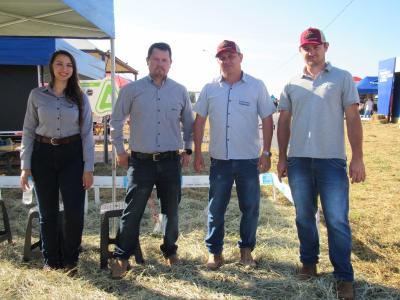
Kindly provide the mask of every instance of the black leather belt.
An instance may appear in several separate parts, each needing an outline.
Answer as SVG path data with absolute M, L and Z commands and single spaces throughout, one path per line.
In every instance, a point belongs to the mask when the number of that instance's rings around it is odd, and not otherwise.
M 178 155 L 179 157 L 179 152 L 177 151 L 166 151 L 168 152 L 150 153 L 132 152 L 132 157 L 133 157 L 140 160 L 147 160 L 158 161 L 166 159 L 172 159 L 177 157 Z
M 75 135 L 67 137 L 61 138 L 51 138 L 43 136 L 36 134 L 35 137 L 36 141 L 40 142 L 41 143 L 50 144 L 54 146 L 65 144 L 67 144 L 80 140 L 81 138 L 80 134 Z

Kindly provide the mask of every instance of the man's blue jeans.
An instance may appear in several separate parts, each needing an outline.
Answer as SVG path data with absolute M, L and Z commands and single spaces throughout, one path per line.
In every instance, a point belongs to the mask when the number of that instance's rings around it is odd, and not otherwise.
M 155 184 L 157 189 L 157 193 L 160 198 L 161 204 L 167 217 L 166 228 L 163 243 L 160 248 L 166 258 L 172 255 L 176 254 L 177 248 L 176 242 L 178 238 L 178 205 L 180 201 L 181 179 L 181 169 L 180 158 L 178 155 L 176 158 L 166 159 L 158 161 L 146 160 L 139 160 L 132 157 L 131 160 L 132 165 L 128 170 L 128 189 L 125 197 L 125 201 L 128 205 L 122 215 L 118 232 L 116 247 L 113 256 L 117 258 L 128 259 L 133 253 L 137 246 L 140 232 L 140 222 L 142 217 L 148 200 Z
M 346 161 L 342 159 L 318 159 L 312 158 L 290 157 L 288 160 L 288 177 L 292 195 L 295 203 L 296 211 L 296 222 L 300 244 L 300 259 L 303 264 L 313 264 L 318 263 L 319 249 L 319 237 L 315 217 L 317 210 L 317 198 L 319 194 L 328 233 L 329 253 L 330 260 L 334 268 L 334 275 L 336 279 L 347 281 L 354 281 L 354 275 L 351 263 L 351 250 L 352 246 L 351 235 L 351 231 L 348 218 L 349 208 L 349 184 L 346 169 Z
M 247 248 L 254 249 L 256 242 L 256 235 L 259 213 L 260 191 L 259 174 L 257 166 L 258 162 L 258 158 L 245 160 L 220 160 L 211 158 L 210 177 L 209 203 L 208 208 L 208 232 L 205 241 L 209 252 L 213 254 L 221 254 L 223 249 L 224 229 L 224 218 L 227 207 L 230 200 L 232 187 L 234 181 L 236 184 L 236 189 L 238 197 L 239 205 L 242 215 L 240 225 L 240 240 L 237 245 L 241 248 Z

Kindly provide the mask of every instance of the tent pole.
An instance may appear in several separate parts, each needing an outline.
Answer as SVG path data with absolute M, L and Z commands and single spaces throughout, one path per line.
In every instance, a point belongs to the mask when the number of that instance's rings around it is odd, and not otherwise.
M 112 111 L 114 107 L 116 102 L 116 96 L 115 75 L 115 40 L 113 37 L 111 40 L 110 38 L 111 54 L 111 72 L 112 100 Z M 112 161 L 112 202 L 116 202 L 116 156 L 115 147 L 112 147 L 111 159 Z
M 37 73 L 38 83 L 38 87 L 42 87 L 43 86 L 42 82 L 43 82 L 41 74 L 41 66 L 39 65 L 37 65 Z

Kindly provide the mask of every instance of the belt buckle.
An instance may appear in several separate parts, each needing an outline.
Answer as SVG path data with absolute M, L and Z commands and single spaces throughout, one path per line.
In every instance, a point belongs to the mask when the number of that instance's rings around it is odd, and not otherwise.
M 152 160 L 156 162 L 160 160 L 160 157 L 161 153 L 153 153 L 152 156 Z
M 50 139 L 50 144 L 54 146 L 57 146 L 61 144 L 58 144 L 55 140 L 57 139 L 54 137 Z

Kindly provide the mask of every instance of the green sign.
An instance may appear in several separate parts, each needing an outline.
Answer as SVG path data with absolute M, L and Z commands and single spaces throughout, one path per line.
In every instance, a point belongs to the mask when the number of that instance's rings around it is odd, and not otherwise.
M 111 79 L 104 79 L 102 80 L 81 80 L 80 84 L 83 90 L 88 97 L 90 102 L 93 113 L 99 116 L 103 116 L 111 114 L 112 110 L 112 94 Z M 117 86 L 117 96 L 119 90 Z

